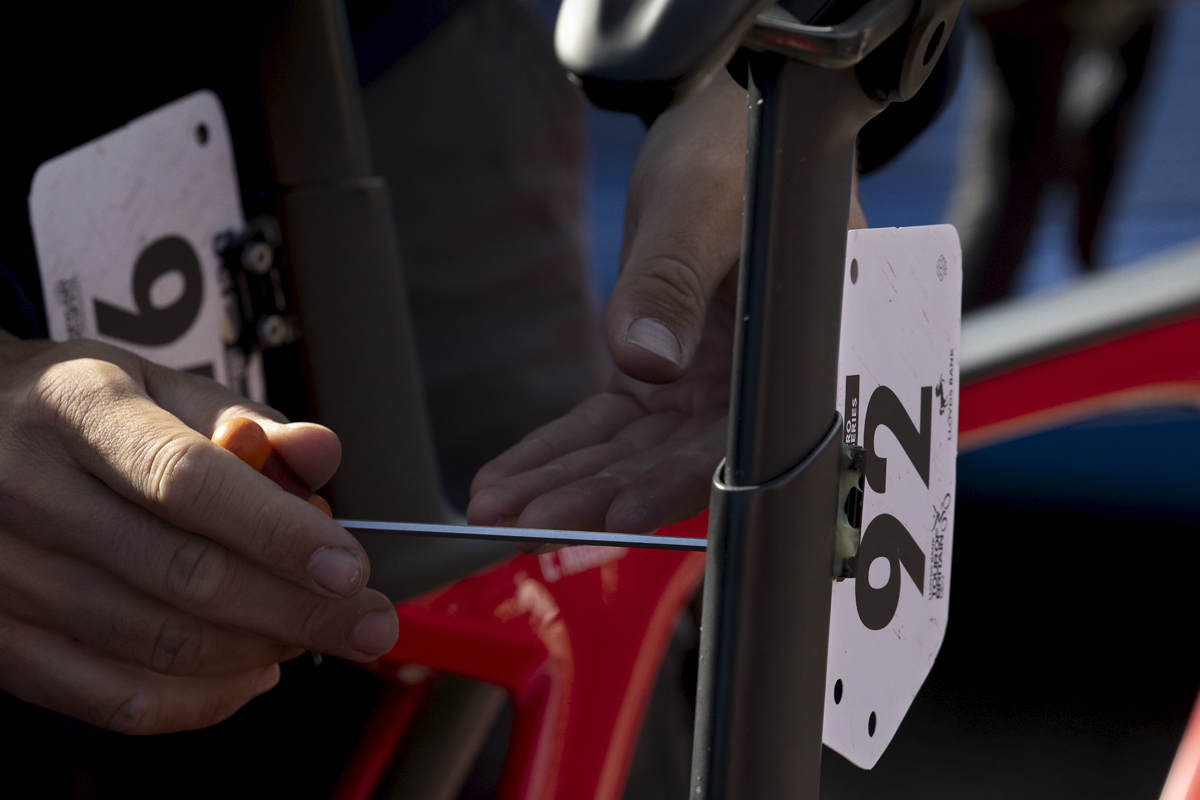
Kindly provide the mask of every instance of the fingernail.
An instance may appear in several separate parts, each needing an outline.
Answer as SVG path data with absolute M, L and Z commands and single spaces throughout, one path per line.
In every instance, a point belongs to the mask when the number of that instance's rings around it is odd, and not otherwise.
M 398 637 L 398 621 L 394 610 L 389 609 L 373 612 L 362 618 L 356 625 L 353 636 L 353 646 L 360 652 L 375 655 L 381 655 L 389 651 L 395 644 Z
M 358 589 L 363 575 L 363 567 L 360 557 L 342 549 L 327 547 L 319 550 L 312 556 L 309 566 L 310 575 L 317 584 L 333 594 L 342 597 L 350 595 Z
M 640 318 L 633 321 L 627 330 L 626 341 L 649 351 L 669 361 L 677 366 L 682 366 L 683 357 L 680 341 L 670 328 L 660 321 L 652 318 Z

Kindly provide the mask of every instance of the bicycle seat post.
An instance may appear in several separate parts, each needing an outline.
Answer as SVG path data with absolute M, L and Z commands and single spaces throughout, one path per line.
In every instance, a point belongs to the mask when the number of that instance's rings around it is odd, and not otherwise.
M 712 500 L 691 798 L 816 798 L 819 781 L 839 449 L 835 407 L 846 230 L 857 132 L 886 103 L 866 98 L 853 69 L 829 70 L 773 54 L 755 54 L 749 58 L 749 136 L 745 211 L 727 458 L 715 481 Z

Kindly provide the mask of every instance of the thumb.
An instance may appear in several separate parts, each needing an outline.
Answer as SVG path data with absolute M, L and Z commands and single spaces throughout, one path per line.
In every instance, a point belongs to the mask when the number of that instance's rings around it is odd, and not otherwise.
M 667 383 L 680 379 L 688 370 L 700 341 L 708 306 L 716 287 L 732 265 L 728 262 L 695 260 L 680 254 L 660 254 L 633 262 L 623 272 L 609 301 L 607 316 L 609 350 L 615 364 L 623 372 L 637 380 L 652 383 Z
M 606 319 L 609 351 L 617 368 L 639 381 L 665 383 L 679 379 L 687 372 L 700 341 L 709 304 L 718 286 L 739 260 L 745 163 L 746 93 L 723 72 L 696 96 L 661 115 L 647 134 L 630 182 L 619 279 L 609 300 Z

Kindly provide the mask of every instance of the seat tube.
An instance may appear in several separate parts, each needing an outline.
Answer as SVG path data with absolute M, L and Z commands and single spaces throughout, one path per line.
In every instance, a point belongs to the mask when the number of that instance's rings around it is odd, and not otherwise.
M 836 510 L 838 436 L 833 436 L 846 236 L 857 131 L 885 105 L 865 97 L 853 69 L 829 70 L 770 54 L 751 55 L 746 186 L 727 457 L 714 482 L 704 601 L 691 800 L 814 800 L 818 797 Z

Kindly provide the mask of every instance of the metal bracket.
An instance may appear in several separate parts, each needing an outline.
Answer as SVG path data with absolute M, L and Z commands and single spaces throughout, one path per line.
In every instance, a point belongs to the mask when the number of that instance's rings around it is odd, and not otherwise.
M 241 232 L 228 231 L 219 235 L 213 245 L 231 279 L 238 312 L 231 316 L 240 321 L 240 330 L 232 331 L 228 343 L 237 345 L 246 355 L 255 350 L 271 349 L 293 343 L 301 336 L 297 320 L 291 312 L 277 260 L 277 252 L 282 242 L 279 224 L 272 216 L 260 216 L 248 222 Z
M 722 542 L 728 541 L 728 537 L 739 535 L 740 529 L 754 517 L 766 515 L 778 519 L 780 529 L 787 531 L 788 540 L 792 537 L 792 525 L 788 524 L 788 512 L 795 507 L 807 511 L 820 504 L 820 496 L 829 484 L 821 475 L 833 475 L 833 463 L 828 463 L 841 455 L 837 440 L 841 431 L 841 414 L 834 414 L 833 424 L 817 446 L 794 467 L 775 479 L 755 486 L 732 486 L 725 482 L 725 461 L 721 462 L 713 478 L 713 497 L 709 504 L 713 511 L 713 520 L 722 518 L 718 511 L 727 511 L 728 530 L 720 531 L 709 528 L 709 543 L 714 542 L 713 536 L 719 535 Z M 834 498 L 831 492 L 826 497 L 826 503 Z M 829 539 L 820 547 L 830 547 Z M 796 521 L 803 517 L 797 512 Z M 854 552 L 859 552 L 856 544 Z
M 861 526 L 865 486 L 864 462 L 866 450 L 856 446 L 842 445 L 839 454 L 839 476 L 836 525 L 833 534 L 833 557 L 831 577 L 838 581 L 856 577 L 856 559 L 861 539 Z M 714 493 L 737 493 L 739 497 L 747 499 L 754 493 L 781 491 L 796 480 L 829 445 L 835 433 L 841 430 L 842 420 L 839 413 L 830 432 L 818 447 L 798 465 L 776 480 L 755 487 L 735 487 L 724 485 L 722 478 L 724 461 L 719 465 L 714 480 Z
M 863 469 L 865 450 L 860 447 L 843 445 L 841 450 L 838 510 L 835 534 L 832 577 L 838 581 L 856 577 L 856 558 L 861 538 L 861 526 L 865 485 L 865 477 Z

